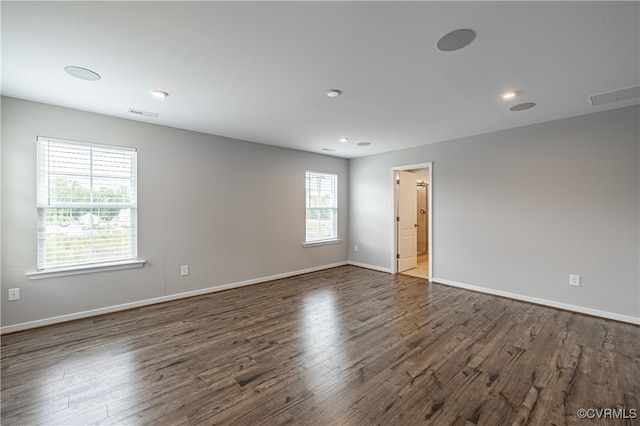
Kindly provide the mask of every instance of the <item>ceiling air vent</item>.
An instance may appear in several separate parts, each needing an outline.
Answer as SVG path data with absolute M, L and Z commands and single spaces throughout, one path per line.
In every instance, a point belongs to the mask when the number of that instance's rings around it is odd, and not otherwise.
M 597 106 L 605 104 L 610 103 L 638 98 L 640 97 L 640 86 L 636 86 L 628 88 L 605 93 L 590 96 L 590 99 L 593 106 Z
M 129 108 L 128 111 L 130 113 L 147 117 L 157 118 L 160 115 L 157 113 L 155 113 L 144 111 L 131 108 Z

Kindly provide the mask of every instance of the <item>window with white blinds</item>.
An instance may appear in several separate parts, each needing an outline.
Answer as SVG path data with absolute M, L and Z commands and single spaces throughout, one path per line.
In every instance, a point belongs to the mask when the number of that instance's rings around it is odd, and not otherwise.
M 306 171 L 306 230 L 305 243 L 313 243 L 336 240 L 338 236 L 338 229 L 337 174 L 312 171 Z
M 136 259 L 137 255 L 137 153 L 135 149 L 68 141 L 38 137 L 37 148 L 37 206 L 38 218 L 37 241 L 37 267 L 39 271 L 86 266 Z

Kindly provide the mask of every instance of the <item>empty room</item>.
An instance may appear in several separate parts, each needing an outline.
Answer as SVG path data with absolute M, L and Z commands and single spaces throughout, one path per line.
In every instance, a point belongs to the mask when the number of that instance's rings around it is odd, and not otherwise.
M 370 1 L 70 1 L 0 1 L 1 36 L 0 421 L 3 425 L 640 425 L 640 1 L 499 2 Z

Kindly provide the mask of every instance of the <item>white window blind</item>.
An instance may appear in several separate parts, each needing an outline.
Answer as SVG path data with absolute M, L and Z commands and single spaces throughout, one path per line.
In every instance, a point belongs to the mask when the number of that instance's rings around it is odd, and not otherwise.
M 37 241 L 37 266 L 39 271 L 129 260 L 137 258 L 137 153 L 135 149 L 67 141 L 42 137 L 38 137 L 37 178 L 37 204 L 38 218 Z
M 305 242 L 309 243 L 336 240 L 338 235 L 338 223 L 337 184 L 337 174 L 311 171 L 306 171 L 306 231 Z

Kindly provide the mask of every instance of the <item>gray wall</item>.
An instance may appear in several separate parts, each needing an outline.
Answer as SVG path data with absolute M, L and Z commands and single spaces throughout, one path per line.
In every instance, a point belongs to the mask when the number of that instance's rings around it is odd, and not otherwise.
M 2 97 L 1 290 L 3 327 L 172 295 L 350 261 L 383 269 L 391 269 L 390 168 L 402 165 L 433 161 L 434 278 L 632 317 L 640 318 L 640 136 L 638 107 L 625 108 L 351 160 L 347 160 L 284 149 Z M 24 274 L 35 270 L 35 140 L 37 135 L 137 147 L 139 154 L 139 255 L 148 261 L 144 268 L 31 281 Z M 343 244 L 304 248 L 304 171 L 308 169 L 338 172 L 341 207 L 339 234 Z M 21 287 L 21 301 L 7 302 L 6 288 Z M 581 274 L 581 288 L 568 287 L 568 274 Z M 179 267 L 189 263 L 190 276 L 180 278 Z
M 2 98 L 2 204 L 1 233 L 2 327 L 65 315 L 320 267 L 347 261 L 348 193 L 348 160 L 208 135 L 9 98 Z M 38 135 L 66 139 L 134 147 L 138 149 L 138 197 L 139 257 L 148 261 L 143 268 L 30 281 L 24 273 L 36 271 L 36 139 Z M 303 248 L 304 233 L 305 169 L 335 172 L 339 174 L 339 237 L 343 239 L 342 244 Z M 6 288 L 20 287 L 21 300 L 8 302 Z M 180 265 L 190 265 L 190 276 L 180 277 Z
M 381 268 L 391 268 L 391 167 L 433 161 L 433 278 L 467 285 L 632 317 L 640 319 L 640 225 L 640 151 L 639 110 L 636 106 L 439 143 L 351 160 L 350 165 L 350 224 L 349 228 L 350 260 Z M 568 286 L 569 274 L 580 274 L 581 288 Z M 352 252 L 356 243 L 360 251 Z

